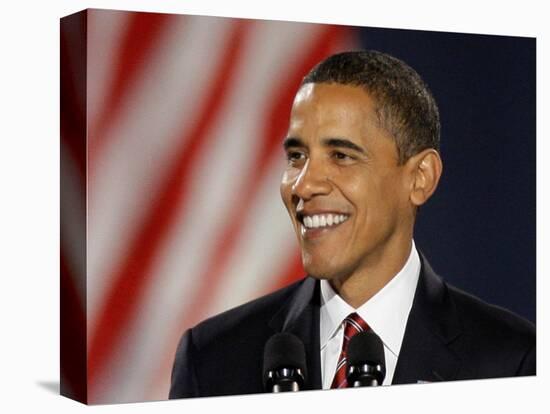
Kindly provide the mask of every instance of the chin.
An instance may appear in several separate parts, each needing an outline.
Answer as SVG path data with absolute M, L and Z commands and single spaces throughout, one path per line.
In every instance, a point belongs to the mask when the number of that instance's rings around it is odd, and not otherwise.
M 330 277 L 327 273 L 327 267 L 319 263 L 313 262 L 305 257 L 303 256 L 302 261 L 305 272 L 310 276 L 316 279 L 330 279 Z
M 316 279 L 320 280 L 322 279 L 327 280 L 331 280 L 340 277 L 340 272 L 325 263 L 304 263 L 304 269 L 308 275 Z
M 356 268 L 353 263 L 339 263 L 335 261 L 335 257 L 328 256 L 329 261 L 325 255 L 320 257 L 317 255 L 313 256 L 302 251 L 302 261 L 305 272 L 312 277 L 319 280 L 323 279 L 326 280 L 345 280 L 353 273 Z

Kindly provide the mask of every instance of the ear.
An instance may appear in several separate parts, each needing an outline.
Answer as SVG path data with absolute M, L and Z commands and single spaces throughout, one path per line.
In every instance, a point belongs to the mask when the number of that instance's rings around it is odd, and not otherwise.
M 443 167 L 441 158 L 438 152 L 434 149 L 427 149 L 410 158 L 407 163 L 411 173 L 410 201 L 417 207 L 425 203 L 432 195 L 435 191 L 437 187 L 442 173 Z

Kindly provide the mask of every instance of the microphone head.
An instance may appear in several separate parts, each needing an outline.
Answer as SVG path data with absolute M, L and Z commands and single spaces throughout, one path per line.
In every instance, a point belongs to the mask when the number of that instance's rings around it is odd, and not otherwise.
M 283 368 L 298 368 L 304 373 L 306 369 L 306 358 L 304 345 L 300 339 L 291 333 L 285 332 L 274 334 L 267 342 L 264 349 L 264 371 L 271 371 Z
M 267 342 L 264 349 L 264 364 L 263 368 L 264 376 L 264 385 L 268 380 L 269 374 L 282 369 L 289 369 L 296 370 L 303 375 L 304 380 L 306 376 L 306 357 L 304 345 L 300 339 L 291 333 L 285 332 L 274 334 Z
M 385 376 L 385 361 L 383 344 L 379 336 L 370 330 L 354 335 L 350 340 L 347 351 L 348 367 L 356 367 L 367 366 L 375 367 L 376 374 L 379 384 L 381 384 Z
M 380 337 L 371 330 L 369 330 L 355 335 L 351 338 L 348 346 L 347 355 L 349 365 L 359 365 L 367 363 L 375 365 L 377 364 L 384 365 L 385 360 L 384 357 L 384 348 Z

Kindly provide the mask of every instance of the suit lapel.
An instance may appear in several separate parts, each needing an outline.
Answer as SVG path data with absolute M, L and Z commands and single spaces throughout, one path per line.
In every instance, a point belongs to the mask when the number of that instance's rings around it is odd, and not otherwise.
M 289 332 L 301 339 L 304 344 L 306 353 L 307 375 L 305 389 L 322 389 L 321 379 L 320 346 L 319 326 L 320 302 L 319 283 L 311 277 L 307 277 L 303 281 L 294 294 L 281 308 L 272 319 L 269 324 L 272 329 L 276 332 Z
M 400 384 L 422 382 L 446 381 L 455 379 L 460 365 L 459 359 L 448 346 L 460 335 L 462 329 L 454 304 L 449 298 L 446 286 L 433 270 L 421 253 L 421 271 L 411 310 L 408 320 L 392 384 Z

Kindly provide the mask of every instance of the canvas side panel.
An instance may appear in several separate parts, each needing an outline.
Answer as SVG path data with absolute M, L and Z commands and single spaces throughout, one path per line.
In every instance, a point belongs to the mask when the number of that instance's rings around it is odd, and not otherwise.
M 86 110 L 87 48 L 87 11 L 82 11 L 60 19 L 60 185 L 60 226 L 60 394 L 87 404 L 86 299 L 86 233 L 87 156 L 86 152 L 87 116 Z

